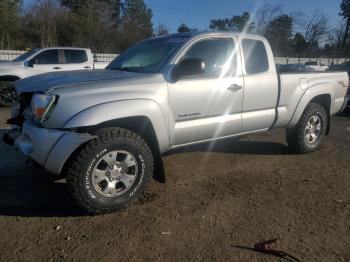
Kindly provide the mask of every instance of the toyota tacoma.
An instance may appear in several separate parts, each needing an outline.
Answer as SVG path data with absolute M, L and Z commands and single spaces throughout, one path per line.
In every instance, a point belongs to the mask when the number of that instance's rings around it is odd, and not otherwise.
M 19 103 L 12 108 L 12 118 L 7 122 L 15 127 L 3 137 L 8 144 L 14 144 L 22 152 L 53 174 L 66 176 L 67 185 L 75 201 L 83 208 L 93 214 L 108 213 L 119 209 L 136 199 L 154 173 L 163 153 L 175 148 L 205 142 L 269 130 L 273 128 L 285 128 L 288 145 L 294 153 L 308 153 L 317 150 L 330 129 L 330 117 L 346 107 L 349 79 L 346 72 L 277 73 L 270 45 L 262 36 L 224 32 L 193 32 L 152 38 L 138 43 L 119 56 L 104 70 L 49 73 L 14 82 Z

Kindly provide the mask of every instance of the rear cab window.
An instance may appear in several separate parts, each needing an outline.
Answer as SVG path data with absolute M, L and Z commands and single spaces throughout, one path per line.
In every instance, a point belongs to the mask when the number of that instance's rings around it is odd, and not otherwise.
M 269 64 L 268 55 L 266 50 L 265 45 L 262 41 L 258 40 L 250 39 L 242 39 L 241 44 L 242 42 L 242 47 L 243 51 L 246 73 L 249 75 L 253 74 L 257 74 L 265 72 L 269 70 Z
M 75 64 L 87 62 L 88 58 L 85 50 L 81 50 L 65 49 L 64 52 L 64 60 L 66 64 Z

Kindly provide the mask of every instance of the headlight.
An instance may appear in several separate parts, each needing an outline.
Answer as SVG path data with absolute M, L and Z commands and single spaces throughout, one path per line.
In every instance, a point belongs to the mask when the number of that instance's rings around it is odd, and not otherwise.
M 58 98 L 59 97 L 54 95 L 38 94 L 34 94 L 31 100 L 31 110 L 35 121 L 42 123 L 47 119 L 54 108 L 57 102 Z

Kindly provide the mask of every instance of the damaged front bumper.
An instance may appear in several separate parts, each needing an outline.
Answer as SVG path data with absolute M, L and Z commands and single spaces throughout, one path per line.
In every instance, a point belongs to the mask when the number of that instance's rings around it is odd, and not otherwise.
M 28 120 L 23 123 L 22 130 L 18 129 L 14 129 L 4 135 L 3 140 L 8 144 L 14 144 L 24 154 L 31 158 L 50 172 L 54 174 L 60 174 L 64 165 L 73 152 L 81 145 L 97 136 L 58 129 L 48 129 L 40 127 L 31 121 Z

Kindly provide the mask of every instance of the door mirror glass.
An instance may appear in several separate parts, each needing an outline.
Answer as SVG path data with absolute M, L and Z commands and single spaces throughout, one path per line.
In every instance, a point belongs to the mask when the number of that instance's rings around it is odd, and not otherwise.
M 26 66 L 29 67 L 33 67 L 34 63 L 34 59 L 29 60 L 27 63 L 26 61 Z
M 175 69 L 173 75 L 174 80 L 178 80 L 181 78 L 188 76 L 195 76 L 204 74 L 205 70 L 205 62 L 200 59 L 186 59 L 181 61 Z

